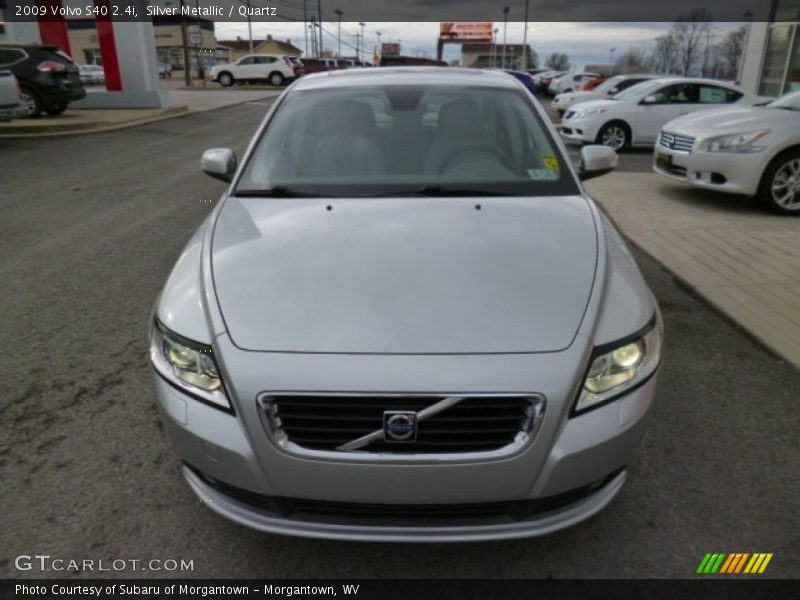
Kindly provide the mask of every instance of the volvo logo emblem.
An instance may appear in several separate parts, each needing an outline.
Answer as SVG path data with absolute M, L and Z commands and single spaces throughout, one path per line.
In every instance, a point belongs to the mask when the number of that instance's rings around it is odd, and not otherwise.
M 412 442 L 416 441 L 417 433 L 417 416 L 415 412 L 392 411 L 385 411 L 383 414 L 383 424 L 384 440 L 388 442 Z

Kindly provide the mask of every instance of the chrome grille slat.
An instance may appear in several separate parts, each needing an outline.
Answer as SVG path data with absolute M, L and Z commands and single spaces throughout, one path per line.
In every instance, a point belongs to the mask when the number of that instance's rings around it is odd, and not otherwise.
M 510 394 L 484 395 L 419 395 L 279 394 L 268 395 L 262 406 L 268 430 L 281 445 L 305 451 L 344 456 L 356 449 L 359 454 L 401 455 L 418 454 L 459 454 L 495 451 L 526 442 L 534 421 L 543 408 L 533 409 L 544 401 L 537 395 Z M 384 411 L 410 411 L 424 416 L 418 420 L 416 441 L 407 443 L 385 442 L 381 435 L 376 438 L 373 434 L 383 428 Z M 368 442 L 352 443 L 366 436 L 374 438 Z M 430 408 L 437 404 L 446 407 L 434 413 Z M 442 401 L 452 400 L 450 407 Z
M 678 153 L 688 155 L 692 153 L 696 138 L 689 136 L 663 131 L 661 131 L 659 136 L 658 145 L 660 147 Z

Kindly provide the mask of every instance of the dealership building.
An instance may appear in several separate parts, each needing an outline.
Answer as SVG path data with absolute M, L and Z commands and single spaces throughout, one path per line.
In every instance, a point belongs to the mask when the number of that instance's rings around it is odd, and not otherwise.
M 788 92 L 800 90 L 800 0 L 772 0 L 771 15 L 771 22 L 754 22 L 749 24 L 741 79 L 741 83 L 744 88 L 760 95 L 777 96 Z

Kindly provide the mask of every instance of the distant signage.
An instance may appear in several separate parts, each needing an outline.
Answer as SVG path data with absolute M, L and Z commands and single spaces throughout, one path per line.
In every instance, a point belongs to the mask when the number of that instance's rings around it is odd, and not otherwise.
M 382 43 L 381 48 L 381 54 L 385 56 L 396 56 L 400 55 L 401 47 L 399 43 Z
M 193 47 L 202 47 L 202 34 L 198 32 L 190 32 L 188 36 L 188 44 Z
M 440 39 L 453 42 L 489 42 L 492 40 L 493 22 L 442 22 L 440 25 Z

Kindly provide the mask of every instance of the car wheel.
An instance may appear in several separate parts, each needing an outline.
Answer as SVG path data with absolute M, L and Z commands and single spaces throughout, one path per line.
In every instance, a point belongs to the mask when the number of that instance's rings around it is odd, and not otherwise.
M 760 184 L 758 194 L 759 200 L 769 209 L 776 213 L 794 215 L 800 215 L 800 149 L 795 149 L 778 156 L 769 165 L 765 171 Z
M 620 151 L 628 146 L 630 142 L 630 134 L 628 128 L 624 124 L 617 122 L 612 122 L 603 126 L 598 133 L 597 143 L 610 147 L 616 151 Z
M 284 78 L 282 74 L 277 72 L 275 72 L 269 75 L 269 83 L 274 86 L 279 86 L 283 84 Z
M 38 95 L 34 92 L 26 88 L 22 88 L 19 93 L 20 101 L 22 105 L 22 116 L 28 118 L 34 118 L 39 117 L 42 111 L 42 105 Z
M 44 111 L 48 114 L 53 116 L 62 114 L 66 109 L 69 103 L 61 103 L 59 104 L 55 104 L 44 107 Z
M 229 87 L 233 85 L 234 81 L 233 77 L 229 72 L 224 72 L 219 75 L 218 80 L 220 84 L 224 87 Z

